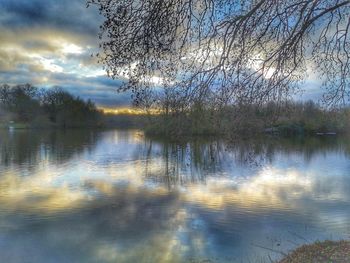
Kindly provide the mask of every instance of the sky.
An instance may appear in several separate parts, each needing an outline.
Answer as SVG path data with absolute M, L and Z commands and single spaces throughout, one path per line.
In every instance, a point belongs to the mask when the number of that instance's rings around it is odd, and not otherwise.
M 121 81 L 108 78 L 102 68 L 91 54 L 98 51 L 98 37 L 99 27 L 103 20 L 95 7 L 86 8 L 86 0 L 0 0 L 0 84 L 20 84 L 29 83 L 41 88 L 49 88 L 55 86 L 61 86 L 68 91 L 85 99 L 92 99 L 97 105 L 109 107 L 130 105 L 130 94 L 121 94 L 116 91 Z
M 86 0 L 0 0 L 0 84 L 20 84 L 29 83 L 40 88 L 48 88 L 56 86 L 62 87 L 73 94 L 86 99 L 91 99 L 100 107 L 123 107 L 131 104 L 130 94 L 121 94 L 116 91 L 121 84 L 121 80 L 113 80 L 107 77 L 101 66 L 91 54 L 98 52 L 98 37 L 99 27 L 103 20 L 95 7 L 86 8 Z M 304 94 L 296 96 L 297 100 L 315 99 L 319 98 L 321 93 L 316 77 L 310 79 L 304 84 L 305 90 Z

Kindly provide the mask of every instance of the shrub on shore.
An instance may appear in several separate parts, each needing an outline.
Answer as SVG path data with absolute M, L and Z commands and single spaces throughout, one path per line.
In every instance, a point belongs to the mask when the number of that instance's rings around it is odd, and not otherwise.
M 325 109 L 311 101 L 302 103 L 292 102 L 287 102 L 281 105 L 270 103 L 263 105 L 234 105 L 225 107 L 219 109 L 204 105 L 197 105 L 184 111 L 164 111 L 150 122 L 147 127 L 146 132 L 150 134 L 177 137 L 192 135 L 210 135 L 231 136 L 235 134 L 250 136 L 261 132 L 279 134 L 284 136 L 305 135 L 309 135 L 319 133 L 343 133 L 350 130 L 350 108 L 336 109 Z

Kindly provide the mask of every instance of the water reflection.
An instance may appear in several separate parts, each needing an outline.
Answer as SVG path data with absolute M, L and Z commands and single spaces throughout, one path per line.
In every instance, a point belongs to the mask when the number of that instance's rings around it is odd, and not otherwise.
M 284 140 L 273 138 L 227 144 L 219 141 L 194 141 L 178 144 L 147 138 L 139 131 L 117 131 L 97 132 L 79 131 L 23 132 L 10 134 L 2 130 L 0 149 L 0 254 L 3 262 L 67 262 L 187 262 L 191 260 L 209 259 L 215 262 L 269 262 L 269 258 L 276 259 L 282 255 L 273 251 L 285 251 L 303 243 L 326 238 L 348 238 L 350 234 L 350 183 L 349 140 L 344 138 Z
M 153 178 L 158 181 L 163 181 L 171 185 L 175 185 L 190 182 L 204 181 L 209 177 L 232 177 L 232 172 L 240 176 L 244 175 L 249 176 L 255 175 L 257 169 L 261 169 L 268 166 L 273 163 L 277 163 L 280 158 L 290 159 L 296 165 L 302 166 L 309 165 L 313 160 L 323 156 L 338 154 L 345 157 L 350 157 L 350 140 L 346 138 L 338 138 L 334 137 L 326 138 L 314 138 L 316 137 L 287 139 L 270 137 L 264 137 L 248 140 L 227 142 L 219 141 L 210 141 L 196 140 L 181 144 L 170 143 L 165 141 L 146 140 L 145 145 L 146 151 L 142 154 L 147 156 L 147 161 L 145 167 L 145 173 L 148 177 Z M 286 163 L 281 161 L 280 166 Z M 157 166 L 158 170 L 151 169 Z
M 96 144 L 99 135 L 100 134 L 94 131 L 71 130 L 67 131 L 47 131 L 31 130 L 33 131 L 18 130 L 11 132 L 0 129 L 0 155 L 1 167 L 12 165 L 35 165 L 39 162 L 48 158 L 51 158 L 47 161 L 60 163 L 64 162 L 72 157 L 73 155 L 78 154 L 86 150 L 90 152 Z

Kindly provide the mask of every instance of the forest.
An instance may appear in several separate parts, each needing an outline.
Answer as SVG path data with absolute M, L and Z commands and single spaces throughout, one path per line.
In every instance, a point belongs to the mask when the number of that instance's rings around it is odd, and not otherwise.
M 7 127 L 11 122 L 15 128 L 65 128 L 88 127 L 98 127 L 102 125 L 101 120 L 101 114 L 91 100 L 86 101 L 69 93 L 61 88 L 57 87 L 50 89 L 39 89 L 29 84 L 9 86 L 5 84 L 0 87 L 0 125 Z

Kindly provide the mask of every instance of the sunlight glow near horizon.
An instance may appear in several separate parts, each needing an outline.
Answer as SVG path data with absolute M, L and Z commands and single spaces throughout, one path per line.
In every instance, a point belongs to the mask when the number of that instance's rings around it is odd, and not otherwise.
M 161 111 L 156 109 L 144 110 L 139 108 L 125 107 L 118 107 L 114 108 L 106 107 L 98 107 L 98 109 L 102 111 L 104 114 L 121 115 L 145 115 L 147 114 L 156 115 L 160 114 Z

